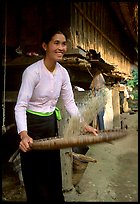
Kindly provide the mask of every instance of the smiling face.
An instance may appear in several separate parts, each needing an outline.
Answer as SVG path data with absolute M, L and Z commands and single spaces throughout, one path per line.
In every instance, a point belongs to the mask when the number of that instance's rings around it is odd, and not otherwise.
M 55 62 L 60 61 L 61 61 L 64 54 L 67 50 L 66 37 L 62 34 L 56 34 L 52 37 L 51 42 L 50 40 L 48 44 L 45 43 L 45 41 L 42 45 L 43 49 L 46 51 L 46 54 L 45 58 Z

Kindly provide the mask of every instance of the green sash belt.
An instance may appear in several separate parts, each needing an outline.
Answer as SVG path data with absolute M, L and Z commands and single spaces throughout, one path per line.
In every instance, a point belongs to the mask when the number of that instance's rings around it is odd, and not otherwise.
M 47 113 L 38 112 L 30 110 L 25 110 L 28 112 L 36 115 L 43 116 L 49 116 L 53 114 L 53 112 L 45 112 Z M 57 120 L 61 120 L 62 119 L 60 110 L 58 110 L 60 109 L 56 107 L 54 111 L 55 111 Z
M 61 120 L 62 119 L 60 109 L 56 107 L 55 110 L 57 120 Z

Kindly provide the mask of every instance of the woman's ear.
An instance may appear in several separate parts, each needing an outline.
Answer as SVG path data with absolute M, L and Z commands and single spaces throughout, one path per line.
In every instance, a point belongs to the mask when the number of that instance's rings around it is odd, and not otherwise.
M 42 45 L 43 50 L 46 51 L 47 50 L 47 46 L 45 42 L 43 42 Z

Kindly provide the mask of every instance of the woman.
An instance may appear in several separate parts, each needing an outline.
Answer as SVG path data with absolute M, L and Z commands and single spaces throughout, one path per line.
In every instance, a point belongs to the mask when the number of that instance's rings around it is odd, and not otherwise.
M 98 96 L 103 96 L 106 92 L 107 87 L 105 85 L 105 80 L 103 76 L 103 75 L 100 70 L 97 70 L 97 71 L 91 83 L 90 87 L 92 90 L 92 92 L 95 97 Z M 105 128 L 104 124 L 104 120 L 105 106 L 103 108 L 102 106 L 100 110 L 97 114 L 97 125 L 99 130 L 104 130 Z
M 67 49 L 66 38 L 64 34 L 57 29 L 51 29 L 43 35 L 42 47 L 45 52 L 44 58 L 36 62 L 25 69 L 22 77 L 22 81 L 18 96 L 17 102 L 15 108 L 15 116 L 18 134 L 20 135 L 21 140 L 19 146 L 21 153 L 21 164 L 24 183 L 27 197 L 27 201 L 34 203 L 34 202 L 60 201 L 64 201 L 62 190 L 61 165 L 60 160 L 60 150 L 53 150 L 39 151 L 35 150 L 30 151 L 30 143 L 33 143 L 33 140 L 49 137 L 55 137 L 57 134 L 57 117 L 59 112 L 56 106 L 59 97 L 61 96 L 63 100 L 66 109 L 72 117 L 80 113 L 75 103 L 72 88 L 67 70 L 58 63 L 62 58 Z M 91 126 L 84 124 L 85 131 L 92 132 L 95 136 L 98 131 Z

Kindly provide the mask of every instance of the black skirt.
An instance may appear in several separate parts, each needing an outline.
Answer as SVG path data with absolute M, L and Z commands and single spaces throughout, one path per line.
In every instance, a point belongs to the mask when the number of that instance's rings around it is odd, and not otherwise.
M 50 201 L 59 201 L 64 202 L 64 197 L 62 191 L 62 182 L 61 169 L 60 154 L 60 150 L 32 150 L 26 153 L 22 152 L 21 153 L 21 165 L 24 183 L 27 199 L 28 202 L 32 203 L 36 203 L 36 202 L 40 203 Z M 29 113 L 27 113 L 27 119 L 28 133 L 34 140 L 37 139 L 47 138 L 51 137 L 55 137 L 57 134 L 57 122 L 55 112 L 53 115 L 49 116 L 39 116 Z

